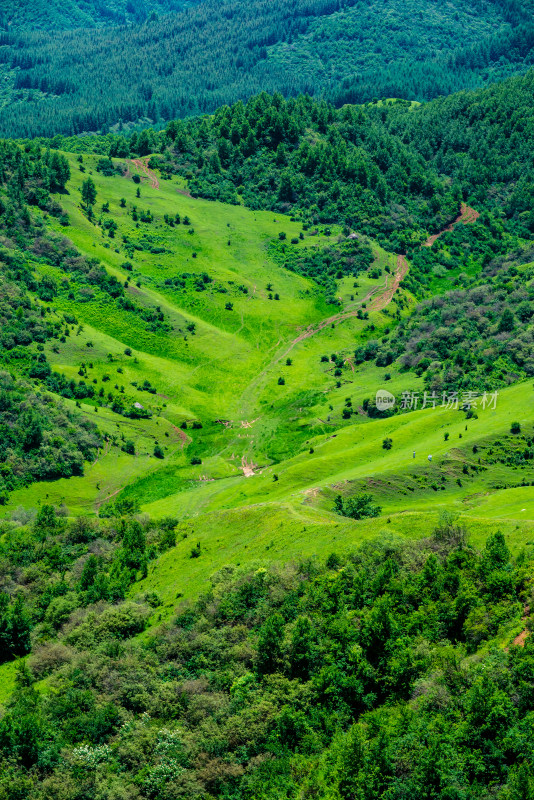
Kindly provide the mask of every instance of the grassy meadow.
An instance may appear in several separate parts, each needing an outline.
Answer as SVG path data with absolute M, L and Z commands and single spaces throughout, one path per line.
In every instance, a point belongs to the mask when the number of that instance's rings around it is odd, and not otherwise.
M 324 249 L 343 237 L 339 229 L 302 232 L 301 224 L 284 216 L 189 197 L 181 181 L 161 179 L 157 188 L 131 163 L 126 176 L 104 177 L 96 171 L 96 156 L 84 156 L 82 173 L 77 157 L 69 155 L 72 177 L 61 203 L 68 214 L 68 226 L 49 219 L 58 236 L 67 236 L 83 254 L 97 258 L 124 284 L 137 312 L 121 308 L 98 288 L 87 294 L 72 278 L 69 294 L 61 293 L 53 302 L 54 314 L 75 317 L 65 341 L 53 349 L 48 343 L 45 352 L 54 369 L 75 380 L 81 374 L 104 394 L 114 393 L 151 411 L 150 419 L 128 419 L 86 400 L 77 404 L 108 439 L 95 461 L 86 465 L 84 475 L 16 490 L 2 513 L 43 503 L 66 504 L 72 514 L 97 514 L 102 505 L 118 498 L 136 498 L 144 514 L 177 519 L 177 546 L 150 564 L 148 577 L 134 586 L 133 595 L 155 590 L 163 602 L 154 619 L 167 615 L 178 603 L 202 593 L 214 571 L 305 556 L 320 557 L 376 536 L 420 537 L 429 534 L 442 509 L 460 513 L 475 544 L 481 544 L 490 533 L 501 529 L 515 551 L 534 538 L 534 470 L 507 463 L 506 454 L 513 445 L 510 423 L 519 422 L 524 440 L 534 434 L 532 383 L 519 384 L 500 391 L 495 408 L 478 409 L 469 420 L 463 411 L 439 407 L 403 412 L 388 419 L 368 419 L 361 404 L 384 387 L 400 398 L 404 391 L 423 393 L 423 380 L 394 366 L 379 368 L 370 361 L 355 367 L 351 359 L 355 348 L 390 331 L 416 302 L 402 286 L 385 310 L 375 310 L 372 302 L 392 280 L 396 258 L 372 244 L 380 278 L 366 273 L 338 280 L 339 306 L 329 303 L 318 284 L 274 263 L 268 245 L 285 233 L 288 247 Z M 383 509 L 379 518 L 357 522 L 332 512 L 334 496 L 369 491 Z M 89 174 L 97 187 L 94 222 L 80 208 L 80 184 Z M 151 329 L 141 315 L 145 308 L 162 314 L 167 327 Z M 95 221 L 111 217 L 118 228 L 111 239 Z M 343 353 L 346 359 L 341 375 L 335 376 L 331 353 Z M 60 271 L 40 264 L 37 269 L 61 281 Z M 135 456 L 122 451 L 125 440 L 134 442 Z M 150 212 L 151 222 L 134 221 L 134 214 Z M 201 557 L 191 559 L 191 548 L 200 542 Z M 153 457 L 155 444 L 163 447 L 164 460 Z M 354 413 L 347 419 L 342 412 L 348 406 Z M 357 318 L 358 309 L 369 314 L 367 319 Z M 386 438 L 392 439 L 391 450 L 382 446 Z M 165 223 L 179 214 L 180 224 Z

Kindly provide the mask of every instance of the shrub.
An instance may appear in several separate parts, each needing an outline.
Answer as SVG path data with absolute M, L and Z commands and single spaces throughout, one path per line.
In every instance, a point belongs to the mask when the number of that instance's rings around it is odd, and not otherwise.
M 99 613 L 95 611 L 88 613 L 84 620 L 73 629 L 66 637 L 67 643 L 80 647 L 89 647 L 96 643 L 111 639 L 127 639 L 143 631 L 150 615 L 150 609 L 143 605 L 131 603 L 124 603 L 120 606 L 108 607 Z
M 355 519 L 371 518 L 379 516 L 382 511 L 380 506 L 373 504 L 373 499 L 371 494 L 362 494 L 348 500 L 344 500 L 340 494 L 336 497 L 334 505 L 334 511 L 341 515 Z

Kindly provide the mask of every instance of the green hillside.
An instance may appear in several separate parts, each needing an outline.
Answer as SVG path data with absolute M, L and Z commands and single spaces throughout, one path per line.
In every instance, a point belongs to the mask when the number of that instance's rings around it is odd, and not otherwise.
M 126 3 L 109 1 L 100 3 L 47 4 L 43 14 L 44 4 L 7 4 L 4 13 L 7 29 L 1 37 L 0 133 L 13 137 L 107 131 L 110 127 L 141 126 L 212 111 L 225 104 L 248 98 L 261 91 L 278 91 L 290 98 L 302 93 L 328 97 L 336 104 L 369 102 L 374 98 L 400 97 L 420 101 L 487 84 L 530 69 L 533 63 L 532 0 L 477 0 L 469 5 L 453 0 L 445 5 L 429 0 L 388 0 L 387 4 L 357 0 L 283 0 L 274 4 L 266 0 L 222 2 L 207 0 L 172 15 L 149 16 L 145 22 L 121 25 L 154 9 L 159 13 L 182 6 L 177 2 Z M 93 25 L 106 19 L 122 23 L 93 30 Z
M 195 0 L 104 0 L 53 0 L 49 2 L 34 0 L 29 4 L 23 0 L 0 0 L 0 26 L 12 30 L 66 30 L 78 28 L 89 28 L 106 25 L 120 25 L 143 22 L 152 14 L 166 14 L 182 10 L 194 4 Z
M 73 471 L 49 475 L 60 479 L 42 484 L 31 447 L 14 452 L 6 438 L 2 482 L 6 516 L 17 506 L 66 505 L 73 514 L 117 513 L 116 508 L 140 508 L 156 519 L 172 517 L 186 534 L 191 518 L 201 540 L 210 539 L 214 519 L 228 520 L 217 552 L 191 563 L 186 542 L 180 557 L 186 559 L 185 583 L 198 588 L 227 558 L 227 547 L 241 552 L 252 529 L 264 544 L 251 546 L 250 557 L 281 556 L 290 534 L 298 553 L 305 540 L 313 553 L 328 545 L 332 525 L 341 527 L 352 543 L 381 531 L 384 519 L 356 522 L 333 515 L 334 497 L 371 491 L 397 533 L 423 535 L 439 507 L 454 507 L 471 518 L 481 538 L 502 514 L 511 528 L 519 524 L 518 544 L 529 538 L 530 522 L 523 509 L 529 495 L 531 434 L 527 412 L 531 371 L 529 231 L 513 217 L 498 223 L 490 205 L 484 215 L 437 238 L 430 247 L 409 245 L 408 277 L 392 249 L 399 240 L 417 242 L 448 220 L 437 199 L 455 216 L 453 200 L 437 171 L 427 170 L 425 179 L 435 198 L 433 219 L 413 177 L 425 166 L 386 133 L 387 125 L 368 127 L 363 116 L 308 103 L 305 108 L 290 104 L 280 110 L 289 123 L 287 143 L 257 142 L 240 176 L 245 185 L 232 195 L 239 147 L 228 144 L 225 167 L 208 156 L 225 127 L 230 140 L 236 117 L 247 120 L 239 106 L 207 121 L 169 127 L 165 135 L 146 140 L 158 157 L 105 159 L 89 152 L 52 155 L 27 145 L 27 199 L 39 198 L 38 178 L 52 189 L 52 198 L 33 206 L 31 226 L 16 216 L 7 232 L 30 251 L 24 299 L 14 296 L 9 318 L 34 334 L 5 333 L 3 365 L 20 373 L 24 385 L 53 393 L 78 423 L 96 427 L 100 441 L 85 442 L 83 476 L 73 449 Z M 297 191 L 289 203 L 276 187 L 257 193 L 268 167 L 298 186 L 291 168 L 309 169 L 301 153 L 311 162 L 310 136 L 328 169 L 346 170 L 347 154 L 332 133 L 352 138 L 351 125 L 367 130 L 357 142 L 362 184 L 381 166 L 385 188 L 383 209 L 363 227 L 353 218 L 336 227 L 347 201 L 326 205 L 319 191 L 330 184 L 335 199 L 337 190 L 328 173 L 305 191 L 310 200 L 315 190 L 320 206 L 301 207 Z M 401 413 L 381 419 L 373 400 L 378 388 L 387 388 L 401 400 L 402 393 L 438 393 L 438 408 Z M 440 409 L 442 392 L 501 391 L 496 411 Z M 424 325 L 438 337 L 453 308 L 466 338 L 428 340 L 427 350 L 421 349 L 415 334 Z M 460 242 L 467 272 L 442 266 L 429 282 L 423 257 L 457 258 Z M 481 308 L 476 328 L 466 328 L 472 297 L 497 291 L 499 304 Z M 389 252 L 371 238 L 387 213 L 398 218 L 399 230 L 384 240 Z M 406 185 L 379 153 L 394 145 L 406 167 Z M 162 578 L 158 561 L 147 580 L 173 606 L 172 585 Z M 7 278 L 20 284 L 22 253 L 5 251 Z M 450 290 L 438 304 L 442 316 L 428 328 L 434 299 L 416 307 L 416 299 Z M 9 175 L 16 162 L 16 149 L 6 152 L 7 197 L 14 203 Z M 121 147 L 121 139 L 89 140 L 96 149 Z M 246 114 L 269 113 L 265 98 L 248 105 Z M 233 204 L 191 196 L 190 190 L 206 195 L 229 194 Z M 80 191 L 90 178 L 96 196 L 88 207 Z M 324 145 L 310 127 L 323 125 L 329 119 Z M 474 514 L 477 498 L 487 497 L 488 513 Z M 291 126 L 306 128 L 310 138 L 295 139 Z M 203 167 L 193 176 L 190 165 L 202 153 Z M 126 148 L 146 147 L 140 138 L 131 139 Z M 47 321 L 43 332 L 27 313 Z M 402 119 L 397 104 L 389 112 L 393 121 Z M 43 430 L 49 424 L 42 411 L 36 424 Z M 350 221 L 364 231 L 352 239 Z M 510 487 L 518 487 L 511 505 L 506 499 Z M 257 128 L 269 135 L 268 124 L 260 118 Z M 57 436 L 46 446 L 67 447 Z M 509 433 L 513 422 L 520 424 L 520 434 Z M 407 216 L 400 216 L 400 200 L 406 204 Z M 202 152 L 194 140 L 206 137 Z M 509 261 L 498 254 L 514 251 Z M 310 524 L 315 534 L 302 536 Z M 22 474 L 17 459 L 27 464 Z
M 0 800 L 211 800 L 396 799 L 515 800 L 532 796 L 532 574 L 534 534 L 534 272 L 532 242 L 532 74 L 496 87 L 417 106 L 401 100 L 337 109 L 323 101 L 263 94 L 205 117 L 172 122 L 160 131 L 0 142 L 0 703 Z M 395 407 L 381 408 L 378 389 L 392 393 Z

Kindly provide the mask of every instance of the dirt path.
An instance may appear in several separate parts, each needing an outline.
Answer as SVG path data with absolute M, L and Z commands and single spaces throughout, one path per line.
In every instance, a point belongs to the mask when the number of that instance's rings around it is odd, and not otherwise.
M 95 502 L 95 506 L 97 510 L 98 511 L 99 511 L 101 506 L 106 503 L 112 498 L 119 494 L 119 492 L 125 487 L 121 486 L 120 488 L 115 491 L 104 498 L 103 500 Z
M 384 289 L 385 294 L 389 291 L 388 286 L 388 277 L 382 287 L 377 287 L 369 292 L 360 302 L 358 308 L 347 312 L 340 312 L 314 325 L 310 325 L 293 340 L 286 351 L 277 357 L 274 363 L 287 356 L 297 344 L 309 338 L 325 328 L 333 324 L 344 321 L 348 319 L 356 316 L 361 309 L 362 304 L 368 302 L 380 289 Z
M 277 353 L 248 387 L 248 392 L 252 391 L 265 376 L 269 370 L 281 360 L 287 357 L 296 345 L 328 327 L 357 316 L 363 305 L 373 298 L 370 309 L 381 311 L 390 303 L 404 278 L 410 269 L 406 256 L 398 254 L 395 274 L 391 283 L 387 274 L 384 284 L 372 290 L 358 303 L 358 307 L 350 311 L 340 312 L 315 324 L 310 325 L 300 332 L 298 336 L 290 342 L 284 350 Z M 476 210 L 462 203 L 461 212 L 455 221 L 438 234 L 431 235 L 422 246 L 431 247 L 436 240 L 447 231 L 451 230 L 460 222 L 467 224 L 475 222 L 481 214 Z
M 385 283 L 381 286 L 375 288 L 368 292 L 366 296 L 360 301 L 357 308 L 347 312 L 340 312 L 314 325 L 310 325 L 306 328 L 282 350 L 275 354 L 271 360 L 258 375 L 249 386 L 247 391 L 251 392 L 266 375 L 270 369 L 280 361 L 288 356 L 297 344 L 313 336 L 320 331 L 332 325 L 356 316 L 361 309 L 362 305 L 371 299 L 375 294 L 381 290 L 388 292 L 388 276 L 386 276 Z
M 371 307 L 372 310 L 382 310 L 390 303 L 400 284 L 408 272 L 409 266 L 405 256 L 401 255 L 397 255 L 397 267 L 395 275 L 391 284 L 383 293 L 373 300 Z
M 441 237 L 445 233 L 453 230 L 456 225 L 461 222 L 464 224 L 472 224 L 479 218 L 480 214 L 479 212 L 463 203 L 461 204 L 461 212 L 454 222 L 449 225 L 440 232 L 429 237 L 426 241 L 423 246 L 427 247 L 431 247 L 437 239 Z
M 514 639 L 512 643 L 515 646 L 524 647 L 526 639 L 529 635 L 529 631 L 526 626 L 526 622 L 530 614 L 530 608 L 527 604 L 524 609 L 524 613 L 522 619 L 522 621 L 525 626 L 524 630 L 517 636 Z
M 98 452 L 94 462 L 92 462 L 92 466 L 96 465 L 99 462 L 100 458 L 104 458 L 108 454 L 110 449 L 112 445 L 111 440 L 106 438 L 104 441 L 105 443 L 105 447 L 101 448 L 103 452 Z
M 171 426 L 178 435 L 180 439 L 181 445 L 181 449 L 183 450 L 184 448 L 191 440 L 183 430 L 174 425 Z
M 143 173 L 150 182 L 151 187 L 155 189 L 159 189 L 160 185 L 159 180 L 155 172 L 149 168 L 146 162 L 141 159 L 133 159 L 132 162 L 137 169 Z

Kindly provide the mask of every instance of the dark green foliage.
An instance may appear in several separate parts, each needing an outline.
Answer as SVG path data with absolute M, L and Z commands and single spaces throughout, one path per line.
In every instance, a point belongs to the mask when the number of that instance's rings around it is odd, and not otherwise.
M 132 520 L 127 523 L 123 534 L 121 559 L 125 566 L 130 569 L 139 569 L 144 563 L 146 547 L 146 537 L 142 527 L 138 521 Z
M 530 157 L 532 144 L 534 111 L 531 100 L 534 75 L 532 69 L 525 77 L 511 79 L 478 92 L 462 92 L 420 107 L 412 116 L 393 106 L 387 113 L 387 123 L 390 131 L 400 135 L 439 169 L 461 183 L 465 192 L 476 206 L 489 207 L 504 204 L 507 215 L 523 221 L 523 225 L 531 230 L 532 198 L 531 184 L 533 167 Z
M 336 281 L 345 276 L 356 276 L 361 272 L 367 270 L 373 260 L 373 255 L 370 247 L 354 239 L 324 248 L 319 249 L 296 251 L 274 242 L 270 245 L 270 253 L 276 262 L 285 268 L 312 279 L 324 288 L 328 299 L 333 303 L 338 302 L 335 296 L 337 285 Z
M 534 335 L 529 312 L 534 290 L 531 283 L 534 272 L 531 268 L 519 272 L 514 262 L 527 263 L 531 260 L 531 245 L 503 263 L 502 257 L 489 260 L 478 277 L 471 280 L 468 288 L 459 288 L 421 303 L 406 323 L 401 324 L 391 339 L 377 351 L 376 364 L 390 353 L 394 359 L 400 356 L 401 365 L 415 370 L 417 374 L 424 376 L 426 387 L 439 393 L 448 390 L 474 389 L 481 391 L 495 389 L 521 377 L 534 375 Z M 516 309 L 526 318 L 518 327 L 513 320 Z M 466 237 L 466 229 L 456 239 Z
M 359 520 L 360 519 L 376 517 L 380 515 L 382 510 L 380 506 L 374 504 L 372 495 L 368 494 L 362 494 L 355 497 L 345 499 L 339 494 L 335 499 L 334 508 L 335 512 L 344 516 Z
M 21 594 L 17 595 L 11 603 L 7 594 L 0 594 L 0 663 L 25 655 L 30 651 L 30 620 Z
M 135 447 L 134 442 L 130 440 L 126 440 L 123 445 L 121 449 L 126 453 L 130 455 L 135 455 Z
M 503 312 L 499 321 L 499 327 L 498 329 L 499 333 L 508 332 L 513 331 L 514 327 L 514 316 L 512 312 L 509 308 L 505 308 Z
M 87 207 L 94 205 L 96 201 L 97 194 L 95 185 L 92 179 L 89 176 L 82 184 L 81 191 L 81 195 L 83 204 Z
M 0 18 L 3 24 L 12 29 L 46 30 L 95 27 L 106 25 L 120 25 L 143 22 L 154 13 L 167 13 L 180 10 L 192 4 L 196 0 L 144 0 L 140 2 L 132 0 L 65 0 L 59 4 L 47 2 L 43 0 L 32 0 L 31 5 L 22 0 L 0 0 Z
M 83 462 L 92 458 L 102 443 L 94 424 L 69 411 L 58 403 L 49 395 L 36 394 L 24 380 L 16 382 L 6 373 L 0 371 L 0 488 L 8 491 L 36 480 L 52 479 L 83 474 Z
M 81 518 L 66 521 L 66 509 L 43 505 L 36 515 L 18 509 L 0 525 L 0 567 L 10 593 L 0 593 L 0 664 L 30 652 L 30 631 L 38 642 L 45 643 L 63 636 L 64 629 L 76 609 L 88 608 L 90 617 L 93 604 L 99 603 L 100 612 L 92 619 L 81 613 L 76 629 L 69 632 L 68 641 L 85 646 L 111 638 L 127 638 L 144 629 L 148 612 L 143 606 L 113 606 L 123 599 L 128 588 L 137 578 L 146 577 L 148 560 L 155 557 L 155 550 L 164 550 L 174 545 L 175 539 L 172 527 L 177 521 L 165 520 L 160 524 L 146 521 L 142 524 L 127 514 L 138 509 L 119 499 L 115 505 L 115 513 L 106 515 L 110 521 Z M 98 555 L 90 552 L 97 540 L 106 544 Z
M 247 102 L 221 109 L 212 117 L 167 125 L 168 156 L 175 172 L 189 178 L 192 194 L 237 204 L 239 195 L 249 207 L 297 213 L 307 226 L 342 221 L 360 233 L 373 234 L 399 252 L 405 251 L 413 236 L 425 238 L 425 230 L 438 230 L 457 215 L 460 197 L 457 187 L 445 186 L 435 171 L 429 171 L 422 156 L 414 157 L 399 138 L 390 136 L 380 119 L 359 108 L 346 107 L 338 111 L 323 101 L 315 102 L 305 96 L 285 101 L 279 93 L 272 96 L 263 93 Z M 371 263 L 371 254 L 358 237 L 318 254 L 288 244 L 282 231 L 278 243 L 272 247 L 279 261 L 295 271 L 318 278 L 324 283 L 332 283 L 332 269 L 338 257 L 341 274 L 356 274 Z M 225 141 L 225 168 L 214 166 L 210 154 L 221 141 Z M 279 186 L 290 173 L 294 190 L 291 199 L 280 200 Z
M 390 0 L 386 15 L 381 0 L 278 0 L 277 4 L 263 0 L 205 0 L 196 4 L 177 0 L 113 0 L 55 3 L 2 0 L 4 24 L 2 64 L 7 75 L 5 101 L 0 113 L 0 129 L 12 136 L 75 134 L 151 119 L 152 123 L 212 111 L 226 103 L 247 98 L 263 89 L 294 96 L 300 93 L 326 94 L 339 106 L 388 96 L 422 100 L 480 85 L 527 69 L 532 63 L 533 30 L 531 0 L 500 0 L 494 4 L 478 0 L 468 5 L 455 0 L 444 6 L 428 0 Z M 229 158 L 225 137 L 209 155 L 213 170 L 225 169 Z M 281 202 L 291 202 L 295 186 L 292 174 L 286 173 L 276 190 Z M 154 17 L 149 12 L 178 10 L 185 5 L 197 6 L 182 14 Z M 244 136 L 245 155 L 255 152 L 255 138 Z M 143 138 L 133 149 L 141 156 L 151 152 Z M 120 29 L 86 30 L 106 22 L 123 25 Z M 80 29 L 70 33 L 52 30 L 70 26 Z M 125 70 L 134 80 L 124 81 Z
M 530 596 L 532 564 L 528 554 L 514 562 L 501 533 L 491 536 L 480 554 L 466 544 L 464 531 L 446 514 L 430 538 L 417 543 L 374 542 L 347 556 L 331 556 L 326 565 L 311 560 L 288 567 L 241 574 L 228 567 L 215 576 L 207 594 L 143 642 L 130 638 L 143 629 L 150 608 L 126 602 L 113 605 L 101 600 L 96 614 L 90 606 L 48 632 L 48 641 L 38 646 L 19 675 L 17 690 L 0 724 L 0 790 L 8 798 L 30 770 L 32 779 L 24 788 L 25 800 L 40 800 L 44 796 L 78 800 L 82 786 L 89 797 L 96 778 L 119 796 L 172 800 L 187 786 L 188 796 L 267 800 L 276 797 L 326 796 L 333 800 L 461 797 L 471 800 L 487 798 L 496 784 L 503 799 L 529 797 L 532 785 L 533 648 L 528 636 L 524 648 L 492 646 L 520 622 L 526 596 Z M 59 612 L 59 602 L 84 600 L 102 574 L 113 575 L 113 559 L 124 560 L 124 551 L 143 553 L 144 541 L 137 522 L 123 520 L 121 544 L 113 527 L 99 529 L 116 552 L 104 562 L 89 554 L 76 586 L 69 571 L 52 599 L 53 575 L 44 595 L 31 586 L 36 624 L 48 603 L 47 619 Z M 35 692 L 31 681 L 46 676 L 57 691 L 44 694 Z M 162 538 L 172 521 L 146 525 L 149 538 L 158 527 Z
M 191 549 L 190 554 L 190 558 L 195 559 L 200 557 L 201 555 L 201 548 L 200 543 L 198 543 Z
M 272 616 L 268 618 L 260 630 L 259 635 L 257 664 L 258 672 L 262 675 L 269 674 L 277 671 L 281 665 L 282 657 L 282 644 L 284 636 L 284 619 L 278 612 Z

